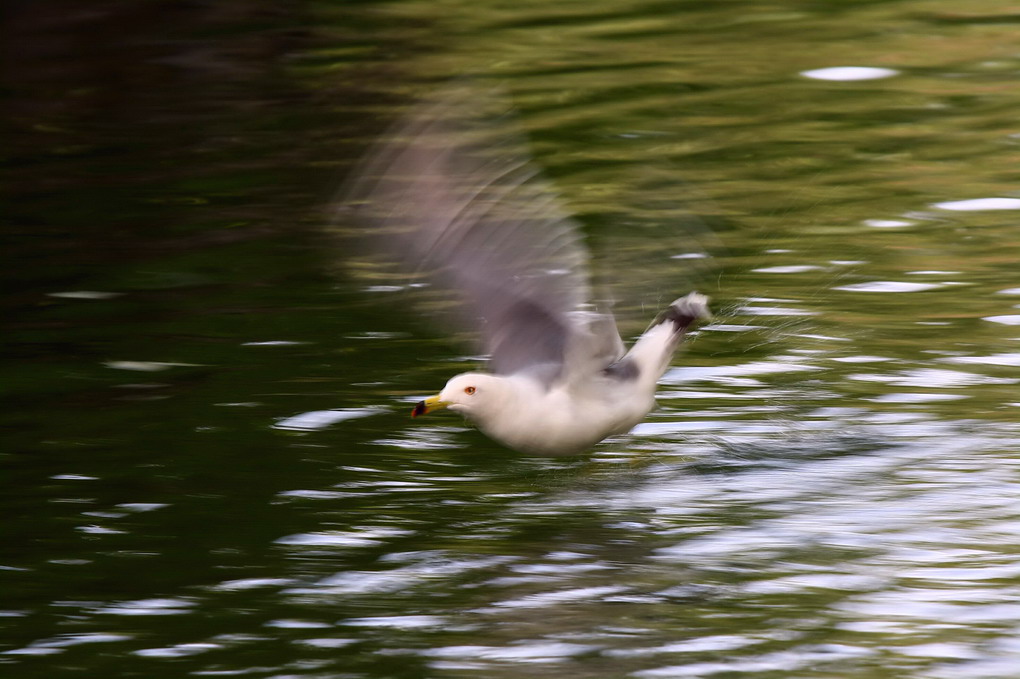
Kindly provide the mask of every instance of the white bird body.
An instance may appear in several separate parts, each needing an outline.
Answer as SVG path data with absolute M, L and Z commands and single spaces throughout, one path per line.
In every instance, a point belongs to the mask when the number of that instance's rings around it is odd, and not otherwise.
M 606 378 L 603 390 L 577 394 L 562 385 L 546 390 L 541 383 L 527 376 L 500 377 L 479 373 L 466 373 L 451 379 L 438 398 L 452 410 L 461 413 L 489 437 L 513 449 L 537 455 L 571 455 L 587 450 L 608 436 L 627 432 L 645 417 L 655 404 L 651 392 L 636 400 L 634 391 L 618 392 L 622 388 Z M 482 385 L 472 396 L 465 395 L 460 385 L 465 382 Z M 499 382 L 499 388 L 493 388 L 493 381 Z
M 667 367 L 681 338 L 691 323 L 709 316 L 706 296 L 693 293 L 675 301 L 657 322 L 653 323 L 623 358 L 609 365 L 591 367 L 586 371 L 547 385 L 527 372 L 503 376 L 477 372 L 460 374 L 452 378 L 438 395 L 421 403 L 415 412 L 420 414 L 444 407 L 462 414 L 491 438 L 513 449 L 533 454 L 551 456 L 576 454 L 585 451 L 609 436 L 626 433 L 643 420 L 654 407 L 657 382 Z M 626 370 L 614 370 L 609 366 L 626 366 Z

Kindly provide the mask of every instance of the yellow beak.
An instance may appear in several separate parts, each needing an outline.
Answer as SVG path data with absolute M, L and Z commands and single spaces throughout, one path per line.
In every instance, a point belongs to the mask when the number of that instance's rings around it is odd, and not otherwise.
M 425 400 L 418 402 L 413 409 L 411 414 L 412 418 L 415 418 L 433 411 L 446 408 L 449 404 L 447 402 L 440 400 L 439 395 L 435 395 L 425 399 Z

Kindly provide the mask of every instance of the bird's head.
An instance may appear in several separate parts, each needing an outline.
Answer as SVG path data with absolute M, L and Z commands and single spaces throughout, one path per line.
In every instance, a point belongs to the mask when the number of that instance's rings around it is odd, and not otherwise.
M 504 378 L 484 373 L 464 373 L 450 379 L 440 393 L 419 402 L 412 411 L 412 417 L 417 417 L 439 409 L 449 409 L 473 420 L 486 420 L 490 414 L 500 411 L 508 405 L 510 393 Z

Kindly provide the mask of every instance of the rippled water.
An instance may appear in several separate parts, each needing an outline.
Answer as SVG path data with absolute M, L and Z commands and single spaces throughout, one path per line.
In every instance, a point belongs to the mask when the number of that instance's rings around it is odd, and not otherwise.
M 10 200 L 2 223 L 12 262 L 6 271 L 3 537 L 0 546 L 0 673 L 14 677 L 673 677 L 1007 679 L 1020 675 L 1020 425 L 1020 218 L 1017 11 L 1004 2 L 748 3 L 598 2 L 581 3 L 303 3 L 293 7 L 99 3 L 88 13 L 17 8 L 5 49 L 20 65 L 4 77 L 14 141 L 0 152 Z M 630 330 L 692 284 L 712 295 L 718 312 L 662 381 L 659 410 L 635 431 L 578 458 L 540 459 L 509 454 L 450 416 L 410 421 L 408 405 L 472 362 L 466 348 L 408 312 L 403 292 L 338 274 L 347 255 L 328 235 L 328 206 L 346 170 L 377 133 L 418 95 L 463 74 L 506 91 L 541 165 L 584 225 L 600 272 L 619 283 Z

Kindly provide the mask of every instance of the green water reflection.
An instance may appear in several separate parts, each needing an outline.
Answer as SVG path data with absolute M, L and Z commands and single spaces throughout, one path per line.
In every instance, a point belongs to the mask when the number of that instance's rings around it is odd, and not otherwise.
M 5 120 L 13 134 L 3 148 L 4 330 L 0 666 L 10 676 L 497 677 L 1013 677 L 1020 653 L 1016 424 L 1020 331 L 1017 210 L 1016 8 L 990 0 L 955 8 L 933 1 L 846 3 L 584 3 L 147 3 L 136 8 L 102 1 L 87 13 L 69 3 L 15 6 L 5 30 Z M 540 163 L 584 226 L 602 275 L 619 279 L 631 332 L 660 304 L 694 285 L 713 295 L 719 314 L 663 381 L 660 409 L 636 432 L 575 460 L 528 459 L 508 453 L 449 417 L 418 425 L 407 418 L 409 404 L 464 367 L 466 347 L 408 311 L 403 296 L 338 274 L 347 255 L 329 233 L 331 200 L 355 158 L 417 97 L 464 75 L 507 92 Z M 892 69 L 886 78 L 837 81 L 805 73 L 840 65 Z M 280 424 L 320 410 L 334 423 L 294 429 Z M 691 237 L 713 253 L 711 261 L 687 259 Z

